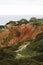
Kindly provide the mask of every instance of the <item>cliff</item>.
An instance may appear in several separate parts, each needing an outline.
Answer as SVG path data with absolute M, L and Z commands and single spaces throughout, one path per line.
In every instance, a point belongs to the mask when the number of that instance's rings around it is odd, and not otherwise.
M 8 46 L 12 44 L 14 44 L 18 42 L 24 41 L 24 40 L 29 39 L 29 40 L 32 40 L 36 38 L 36 37 L 39 33 L 43 32 L 43 25 L 42 22 L 40 23 L 40 21 L 38 19 L 32 18 L 28 22 L 27 20 L 23 19 L 19 21 L 11 21 L 5 25 L 4 27 L 0 26 L 0 47 L 5 47 L 5 46 Z M 41 20 L 42 21 L 42 19 Z M 38 20 L 38 21 L 37 20 Z M 40 24 L 39 23 L 40 23 Z

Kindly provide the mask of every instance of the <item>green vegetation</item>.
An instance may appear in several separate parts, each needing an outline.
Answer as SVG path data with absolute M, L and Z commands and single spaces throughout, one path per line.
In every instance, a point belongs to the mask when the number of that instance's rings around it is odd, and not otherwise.
M 3 45 L 7 43 L 5 42 L 9 42 L 12 38 L 13 34 L 9 34 L 6 38 L 3 39 L 3 42 L 0 43 Z
M 16 22 L 13 22 L 13 25 L 16 26 L 17 25 Z
M 0 33 L 1 33 L 5 30 L 2 29 L 0 29 Z
M 20 19 L 22 20 L 18 21 L 18 25 L 30 23 L 25 19 Z
M 34 17 L 30 19 L 29 22 L 31 24 L 39 26 L 37 25 L 43 25 L 43 19 L 38 19 Z
M 17 43 L 7 47 L 1 48 L 0 49 L 0 65 L 43 65 L 43 36 L 42 38 L 43 34 L 41 33 L 37 35 L 36 39 L 31 41 L 27 40 L 26 40 L 22 42 Z M 39 38 L 41 39 L 38 39 Z M 37 39 L 39 40 L 36 40 Z M 39 44 L 39 42 L 40 42 L 40 43 Z M 38 50 L 38 48 L 39 48 L 39 49 Z M 41 49 L 41 50 L 40 51 L 40 49 Z
M 22 19 L 18 21 L 11 21 L 6 24 L 6 25 L 11 24 L 13 24 L 15 26 L 25 24 L 31 24 L 39 26 L 37 25 L 43 25 L 43 19 L 38 19 L 34 17 L 32 17 L 28 22 L 26 19 Z
M 43 32 L 39 34 L 38 34 L 34 40 L 31 40 L 27 39 L 21 42 L 16 43 L 10 46 L 4 47 L 5 48 L 0 48 L 0 65 L 43 65 Z M 12 22 L 11 20 L 10 24 L 11 22 L 14 26 L 23 24 L 27 24 L 27 23 L 31 24 L 36 25 L 36 28 L 35 29 L 37 29 L 37 26 L 42 25 L 43 23 L 42 24 L 43 19 L 40 19 L 32 18 L 28 21 L 24 19 L 23 19 L 19 21 L 18 21 L 17 25 L 16 22 Z M 4 44 L 7 42 L 8 43 L 12 38 L 12 37 L 14 34 L 15 33 L 18 38 L 20 36 L 20 32 L 17 31 L 19 30 L 15 30 L 4 39 L 2 40 L 5 40 L 1 43 Z M 5 27 L 5 29 L 7 28 L 9 27 Z M 36 30 L 32 31 L 34 32 Z M 9 24 L 9 23 L 8 22 L 8 24 Z

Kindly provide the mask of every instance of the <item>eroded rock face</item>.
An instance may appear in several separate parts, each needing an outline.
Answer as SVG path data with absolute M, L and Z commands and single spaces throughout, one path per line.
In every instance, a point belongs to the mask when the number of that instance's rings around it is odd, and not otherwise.
M 15 43 L 20 42 L 26 39 L 32 40 L 33 38 L 34 40 L 37 35 L 38 34 L 42 32 L 43 32 L 43 25 L 40 25 L 36 27 L 36 25 L 30 24 L 29 23 L 20 25 L 14 26 L 13 27 L 12 23 L 9 24 L 5 26 L 9 27 L 6 29 L 1 33 L 0 34 L 0 47 L 8 46 Z

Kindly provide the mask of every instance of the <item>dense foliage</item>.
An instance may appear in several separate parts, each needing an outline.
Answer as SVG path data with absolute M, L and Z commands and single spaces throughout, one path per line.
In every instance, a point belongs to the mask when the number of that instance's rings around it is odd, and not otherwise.
M 0 65 L 43 65 L 43 32 L 39 34 L 38 34 L 34 40 L 31 40 L 27 39 L 21 42 L 16 43 L 10 46 L 4 47 L 5 48 L 0 48 Z M 43 19 L 40 19 L 32 18 L 28 21 L 24 19 L 23 19 L 19 21 L 18 22 L 18 23 L 10 21 L 10 24 L 11 22 L 14 26 L 24 24 L 28 24 L 26 23 L 32 24 L 38 26 L 38 25 L 42 25 L 43 23 L 42 24 Z M 17 37 L 21 36 L 20 35 L 20 31 L 19 33 L 16 29 L 13 33 L 12 31 L 12 34 L 9 34 L 8 37 L 5 38 L 2 44 L 4 44 L 10 40 L 12 37 L 14 32 L 15 34 L 16 32 Z M 9 24 L 8 22 L 7 26 Z M 5 28 L 7 28 L 6 26 Z M 2 31 L 1 30 L 1 32 L 2 32 Z

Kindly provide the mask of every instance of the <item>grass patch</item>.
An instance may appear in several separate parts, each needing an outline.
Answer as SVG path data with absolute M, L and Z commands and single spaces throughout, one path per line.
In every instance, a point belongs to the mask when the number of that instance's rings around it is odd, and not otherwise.
M 1 33 L 5 30 L 0 29 L 0 33 Z

